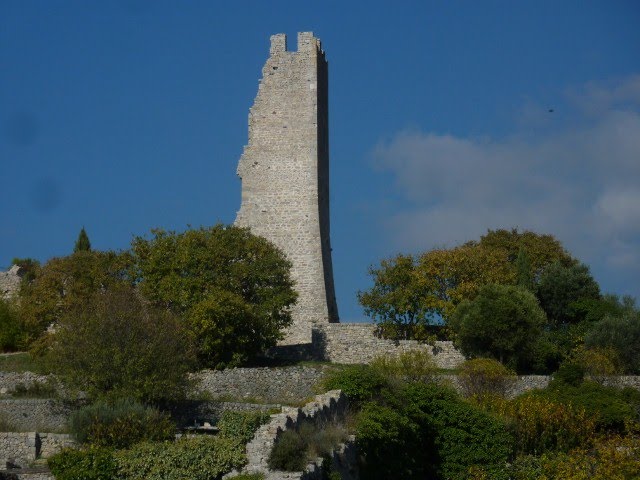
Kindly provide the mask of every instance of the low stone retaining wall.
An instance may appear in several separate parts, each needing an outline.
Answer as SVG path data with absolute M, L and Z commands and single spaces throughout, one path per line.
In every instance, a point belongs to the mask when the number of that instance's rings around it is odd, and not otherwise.
M 39 433 L 33 432 L 17 433 L 11 432 L 0 432 L 0 465 L 15 466 L 13 467 L 23 468 L 27 467 L 38 458 L 46 458 L 58 452 L 63 448 L 75 445 L 70 435 L 66 434 Z
M 42 375 L 31 372 L 4 372 L 0 371 L 0 394 L 4 395 L 9 394 L 17 388 L 18 384 L 27 387 L 31 387 L 37 383 L 42 383 L 44 384 L 53 381 L 53 376 L 47 375 Z
M 0 480 L 55 480 L 55 477 L 46 469 L 22 469 L 14 471 L 0 471 Z
M 289 479 L 310 480 L 321 479 L 321 469 L 317 463 L 310 464 L 305 472 L 282 472 L 270 471 L 267 463 L 269 455 L 278 438 L 284 431 L 298 428 L 304 422 L 309 422 L 319 427 L 334 422 L 342 422 L 346 413 L 348 404 L 346 396 L 339 390 L 334 390 L 321 395 L 317 395 L 313 401 L 300 408 L 284 407 L 282 413 L 271 415 L 271 420 L 259 428 L 251 441 L 247 444 L 246 449 L 248 463 L 244 470 L 248 473 L 264 473 L 267 480 L 280 480 Z M 346 472 L 355 469 L 355 464 L 347 465 L 352 457 L 355 459 L 355 451 L 350 447 L 346 445 L 338 449 L 333 455 L 335 464 Z M 344 480 L 349 480 L 355 477 L 343 476 Z
M 232 402 L 196 401 L 191 401 L 181 405 L 180 408 L 172 412 L 172 416 L 179 428 L 183 428 L 193 426 L 196 424 L 201 425 L 205 422 L 215 425 L 224 411 L 229 411 L 243 412 L 250 411 L 256 411 L 267 412 L 271 410 L 280 410 L 283 406 L 279 404 L 259 404 Z
M 456 368 L 466 359 L 453 345 L 451 341 L 437 341 L 434 346 L 420 343 L 414 340 L 403 340 L 395 341 L 376 337 L 374 333 L 377 325 L 365 323 L 358 323 L 344 324 L 336 323 L 315 326 L 312 333 L 312 343 L 316 358 L 336 363 L 349 364 L 367 364 L 377 356 L 386 355 L 397 355 L 403 352 L 415 350 L 423 350 L 432 354 L 437 365 L 441 368 Z
M 210 395 L 214 399 L 245 399 L 278 404 L 283 403 L 300 403 L 314 396 L 313 387 L 323 375 L 323 368 L 301 367 L 286 367 L 284 368 L 236 368 L 219 371 L 205 370 L 199 372 L 194 375 L 198 383 L 197 389 Z
M 68 418 L 72 410 L 71 406 L 59 400 L 47 399 L 0 399 L 0 415 L 9 425 L 13 430 L 22 432 L 29 431 L 62 431 L 66 429 Z

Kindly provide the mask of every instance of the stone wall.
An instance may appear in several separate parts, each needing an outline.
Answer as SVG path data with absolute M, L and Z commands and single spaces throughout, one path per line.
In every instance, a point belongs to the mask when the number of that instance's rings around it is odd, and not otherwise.
M 454 368 L 460 365 L 466 358 L 448 341 L 437 341 L 434 346 L 420 343 L 414 340 L 404 340 L 396 341 L 378 338 L 374 334 L 376 325 L 368 323 L 345 323 L 320 325 L 314 327 L 312 341 L 314 351 L 317 358 L 335 363 L 350 364 L 364 364 L 368 363 L 377 356 L 386 355 L 396 355 L 406 351 L 417 350 L 425 350 L 433 355 L 437 365 L 441 368 Z
M 282 472 L 270 471 L 267 464 L 269 455 L 278 438 L 284 431 L 298 428 L 304 422 L 308 422 L 320 427 L 335 422 L 343 422 L 347 411 L 348 405 L 346 396 L 338 389 L 315 397 L 313 401 L 300 408 L 283 408 L 283 413 L 271 415 L 271 420 L 259 428 L 251 441 L 247 444 L 246 449 L 248 463 L 244 470 L 248 473 L 264 473 L 266 480 L 281 480 L 288 479 L 311 480 L 321 480 L 319 462 L 314 462 L 308 466 L 305 472 Z M 355 453 L 352 441 L 337 449 L 333 456 L 333 464 L 345 474 L 342 478 L 346 480 L 356 479 Z M 350 477 L 348 472 L 352 472 Z
M 8 271 L 4 272 L 0 272 L 0 299 L 9 299 L 15 296 L 19 289 L 21 280 L 20 271 L 20 267 L 14 264 Z
M 63 448 L 69 447 L 75 444 L 70 435 L 64 434 L 41 433 L 31 432 L 20 433 L 10 432 L 0 432 L 0 465 L 4 465 L 22 468 L 27 467 L 38 458 L 46 458 L 58 452 Z
M 12 430 L 24 432 L 27 431 L 45 431 L 49 432 L 64 431 L 67 426 L 67 421 L 72 410 L 71 406 L 62 401 L 51 399 L 0 399 L 0 415 L 10 426 Z
M 53 380 L 52 376 L 38 374 L 30 372 L 4 372 L 0 371 L 0 394 L 4 395 L 9 394 L 19 385 L 22 385 L 26 387 L 30 387 L 37 383 L 45 384 Z
M 275 410 L 281 410 L 282 405 L 278 404 L 258 404 L 234 402 L 193 401 L 182 404 L 172 412 L 172 417 L 179 428 L 184 428 L 196 425 L 201 425 L 205 422 L 215 425 L 220 418 L 223 412 L 228 411 L 244 412 L 249 411 L 256 411 L 267 412 Z
M 235 224 L 251 228 L 252 232 L 268 239 L 281 249 L 292 263 L 291 273 L 300 297 L 292 312 L 294 323 L 287 333 L 287 343 L 306 343 L 310 341 L 312 324 L 338 321 L 338 315 L 334 292 L 329 225 L 329 154 L 328 131 L 328 67 L 320 42 L 311 32 L 300 32 L 298 36 L 298 51 L 287 51 L 287 35 L 279 34 L 271 37 L 270 55 L 263 68 L 257 95 L 249 114 L 248 143 L 239 162 L 237 172 L 242 181 L 241 205 Z
M 203 370 L 194 375 L 197 381 L 197 389 L 210 395 L 212 399 L 232 400 L 239 400 L 244 399 L 277 404 L 284 403 L 300 403 L 314 396 L 313 387 L 323 375 L 323 368 L 303 367 L 287 367 L 285 368 L 236 368 L 219 371 L 209 370 Z

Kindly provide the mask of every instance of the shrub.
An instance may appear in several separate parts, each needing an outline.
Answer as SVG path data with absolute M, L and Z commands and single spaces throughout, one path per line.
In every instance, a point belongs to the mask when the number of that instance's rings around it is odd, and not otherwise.
M 267 422 L 271 416 L 265 412 L 244 412 L 224 411 L 217 425 L 219 429 L 219 435 L 223 437 L 235 438 L 245 444 L 252 439 L 255 432 L 259 426 Z
M 585 373 L 585 369 L 583 365 L 572 361 L 568 361 L 561 364 L 557 372 L 553 376 L 553 380 L 554 384 L 561 384 L 572 386 L 579 386 L 584 381 Z
M 70 310 L 60 322 L 53 336 L 50 353 L 50 363 L 68 384 L 87 392 L 92 398 L 109 397 L 129 397 L 145 403 L 158 404 L 182 399 L 189 386 L 189 380 L 186 374 L 193 365 L 191 342 L 179 320 L 164 310 L 152 310 L 134 289 L 115 287 L 102 294 L 98 294 L 86 301 L 77 309 Z
M 640 420 L 640 391 L 629 388 L 620 389 L 613 387 L 606 387 L 592 381 L 586 381 L 578 386 L 558 384 L 550 385 L 547 389 L 535 391 L 526 395 L 541 397 L 555 403 L 571 404 L 575 407 L 584 409 L 589 417 L 596 418 L 598 430 L 623 432 L 626 422 Z
M 584 369 L 585 374 L 598 383 L 603 383 L 608 377 L 621 373 L 621 369 L 619 365 L 617 354 L 613 348 L 609 347 L 605 348 L 599 347 L 587 348 L 581 347 L 574 352 L 573 357 L 573 361 L 579 365 Z
M 337 445 L 346 439 L 346 433 L 343 427 L 336 424 L 329 424 L 319 427 L 304 421 L 296 430 L 285 430 L 278 438 L 269 456 L 268 462 L 270 469 L 289 471 L 302 471 L 309 461 L 328 456 Z
M 47 461 L 49 468 L 57 480 L 115 480 L 119 478 L 117 474 L 118 473 L 112 450 L 108 448 L 96 447 L 90 447 L 86 449 L 65 449 L 51 457 Z
M 432 355 L 428 352 L 424 350 L 414 350 L 405 352 L 397 356 L 391 356 L 387 355 L 376 357 L 370 364 L 370 368 L 379 373 L 390 381 L 424 381 L 432 379 L 437 369 L 435 361 Z
M 487 358 L 476 358 L 478 359 L 467 360 L 461 365 L 458 377 L 464 395 L 468 397 L 476 396 L 476 397 L 492 395 L 504 396 L 514 378 L 514 373 L 499 362 L 495 360 Z
M 192 438 L 183 438 L 171 443 L 155 443 L 145 442 L 137 444 L 127 450 L 116 452 L 115 457 L 120 477 L 126 480 L 208 480 L 221 478 L 224 474 L 239 468 L 245 463 L 244 445 L 236 440 L 224 437 L 197 436 Z
M 517 449 L 522 453 L 538 455 L 550 451 L 568 451 L 574 447 L 585 446 L 589 444 L 595 434 L 596 422 L 592 415 L 588 414 L 584 408 L 576 408 L 566 404 L 552 402 L 546 399 L 529 396 L 522 396 L 513 401 L 504 403 L 502 415 L 512 419 L 512 426 L 515 436 Z
M 29 385 L 26 385 L 22 383 L 18 383 L 10 393 L 13 397 L 24 398 L 52 398 L 57 396 L 57 387 L 51 380 L 46 382 L 35 382 Z
M 345 393 L 351 402 L 358 403 L 364 402 L 370 400 L 379 395 L 382 390 L 387 386 L 387 382 L 385 378 L 381 373 L 366 365 L 350 365 L 345 367 L 328 373 L 320 383 L 325 391 L 329 390 L 340 389 Z
M 72 414 L 69 421 L 71 430 L 78 442 L 105 447 L 124 448 L 144 440 L 156 441 L 173 439 L 175 428 L 168 415 L 162 413 L 155 409 L 144 406 L 131 400 L 118 400 L 113 403 L 99 402 L 81 409 Z
M 268 461 L 269 468 L 274 470 L 295 471 L 302 471 L 306 464 L 306 450 L 307 446 L 304 440 L 298 432 L 294 430 L 285 430 L 278 438 L 270 454 Z
M 9 352 L 18 350 L 21 347 L 20 342 L 22 334 L 22 329 L 17 315 L 10 303 L 0 297 L 0 352 Z
M 241 474 L 236 476 L 230 477 L 228 477 L 228 480 L 264 480 L 264 475 L 262 474 Z
M 597 347 L 612 348 L 616 352 L 625 373 L 636 374 L 640 373 L 640 312 L 631 310 L 626 312 L 620 316 L 606 316 L 601 320 L 595 324 L 585 339 L 585 344 L 589 347 Z

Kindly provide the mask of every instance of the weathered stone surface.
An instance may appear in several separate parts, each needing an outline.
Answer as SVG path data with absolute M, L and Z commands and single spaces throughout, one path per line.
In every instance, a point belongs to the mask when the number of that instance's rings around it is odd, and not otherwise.
M 34 432 L 15 433 L 13 432 L 0 432 L 0 465 L 6 465 L 14 467 L 23 468 L 27 467 L 38 458 L 47 458 L 64 448 L 76 445 L 69 434 L 38 433 Z
M 58 431 L 66 429 L 67 421 L 72 410 L 70 406 L 64 402 L 58 400 L 48 399 L 0 399 L 0 416 L 14 429 L 21 431 Z
M 42 375 L 31 372 L 4 372 L 0 371 L 0 395 L 9 395 L 20 385 L 28 388 L 33 386 L 38 383 L 45 384 L 55 381 L 53 376 L 49 375 Z
M 4 272 L 0 272 L 0 298 L 5 299 L 9 299 L 15 296 L 18 292 L 20 286 L 21 278 L 20 271 L 20 267 L 14 264 L 8 271 Z
M 418 350 L 424 350 L 432 354 L 437 365 L 441 368 L 454 368 L 460 365 L 466 358 L 454 347 L 452 342 L 444 341 L 437 341 L 434 346 L 423 344 L 413 340 L 404 340 L 396 341 L 378 338 L 374 335 L 375 325 L 367 323 L 352 323 L 350 324 L 334 324 L 318 325 L 314 327 L 312 342 L 314 351 L 317 358 L 335 363 L 352 364 L 366 364 L 376 357 L 383 355 L 397 355 L 405 351 Z
M 235 224 L 248 227 L 255 233 L 268 239 L 284 251 L 293 264 L 292 273 L 299 296 L 293 311 L 294 324 L 288 332 L 286 343 L 303 343 L 311 341 L 311 325 L 338 321 L 332 269 L 329 223 L 329 153 L 328 130 L 328 72 L 326 59 L 319 40 L 310 32 L 298 33 L 298 52 L 289 52 L 286 47 L 286 35 L 280 34 L 271 37 L 270 55 L 263 69 L 257 96 L 249 114 L 249 139 L 236 171 L 242 180 L 242 200 Z
M 198 384 L 197 389 L 202 392 L 206 392 L 214 399 L 246 399 L 277 404 L 284 403 L 298 403 L 314 396 L 313 387 L 323 375 L 323 368 L 301 367 L 286 367 L 284 368 L 236 368 L 219 371 L 209 370 L 204 370 L 195 374 Z

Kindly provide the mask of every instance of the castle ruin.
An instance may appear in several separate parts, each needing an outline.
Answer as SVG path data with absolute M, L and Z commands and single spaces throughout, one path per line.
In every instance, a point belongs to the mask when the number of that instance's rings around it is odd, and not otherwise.
M 298 36 L 298 49 L 294 52 L 287 50 L 287 38 L 284 33 L 271 36 L 270 55 L 263 68 L 257 95 L 249 113 L 249 126 L 248 142 L 240 159 L 237 172 L 242 182 L 241 206 L 235 222 L 237 226 L 249 227 L 253 233 L 265 237 L 283 250 L 293 265 L 292 274 L 299 297 L 292 312 L 294 323 L 287 333 L 286 343 L 310 343 L 312 326 L 339 321 L 334 289 L 330 243 L 329 192 L 328 87 L 328 65 L 319 40 L 310 32 L 300 32 Z

